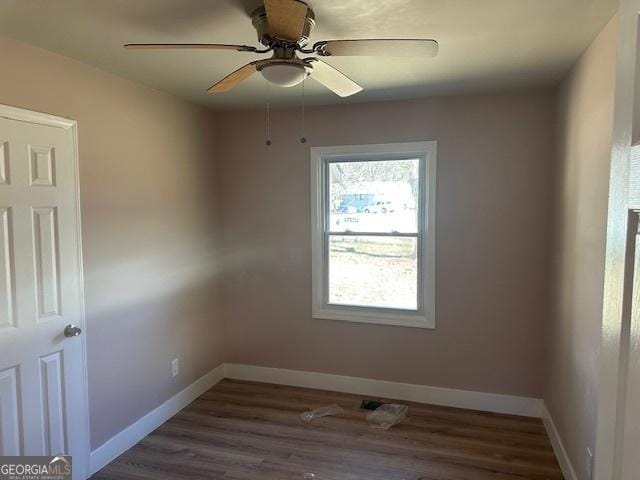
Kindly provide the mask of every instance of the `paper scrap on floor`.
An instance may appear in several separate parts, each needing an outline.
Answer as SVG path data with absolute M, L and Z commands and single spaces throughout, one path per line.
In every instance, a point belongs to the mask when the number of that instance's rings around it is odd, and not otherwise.
M 337 415 L 341 414 L 344 412 L 343 408 L 336 404 L 331 404 L 333 405 L 318 408 L 313 410 L 304 412 L 300 416 L 302 420 L 308 423 L 317 418 L 328 416 Z
M 402 421 L 407 416 L 408 408 L 406 405 L 396 404 L 383 404 L 375 410 L 367 415 L 367 421 L 372 427 L 386 430 Z

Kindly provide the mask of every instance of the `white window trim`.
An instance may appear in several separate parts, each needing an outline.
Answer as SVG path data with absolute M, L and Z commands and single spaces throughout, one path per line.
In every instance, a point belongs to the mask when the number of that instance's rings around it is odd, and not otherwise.
M 311 147 L 311 228 L 312 250 L 312 318 L 423 328 L 435 328 L 435 238 L 436 165 L 437 141 L 362 145 L 319 147 Z M 333 305 L 327 303 L 328 295 L 326 281 L 327 265 L 323 203 L 327 186 L 324 166 L 327 159 L 343 158 L 390 159 L 399 156 L 414 156 L 421 159 L 420 180 L 421 187 L 420 200 L 424 215 L 418 233 L 418 285 L 420 293 L 418 300 L 418 312 L 383 308 Z

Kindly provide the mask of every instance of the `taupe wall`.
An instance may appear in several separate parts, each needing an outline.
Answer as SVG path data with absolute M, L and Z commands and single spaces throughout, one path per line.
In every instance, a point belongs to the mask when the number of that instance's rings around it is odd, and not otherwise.
M 601 333 L 607 206 L 613 113 L 617 30 L 617 19 L 613 18 L 572 70 L 559 89 L 558 102 L 558 170 L 556 194 L 555 282 L 551 333 L 549 341 L 550 353 L 549 378 L 546 386 L 545 399 L 579 478 L 586 478 L 586 447 L 594 451 L 598 392 L 598 355 Z
M 215 120 L 211 112 L 60 56 L 0 37 L 0 103 L 73 118 L 78 121 L 87 324 L 88 359 L 92 449 L 222 362 L 221 317 L 216 314 L 216 249 L 219 236 L 216 224 Z M 181 361 L 181 376 L 171 379 L 170 360 L 177 356 Z
M 221 215 L 225 249 L 225 303 L 227 361 L 473 390 L 540 397 L 543 391 L 549 307 L 554 109 L 554 94 L 543 90 L 505 94 L 443 97 L 419 101 L 311 108 L 307 110 L 307 145 L 299 142 L 300 110 L 274 110 L 271 120 L 273 146 L 264 147 L 264 112 L 255 110 L 228 113 L 220 130 L 223 136 L 221 173 L 224 207 Z M 437 213 L 437 329 L 428 330 L 311 319 L 310 194 L 309 146 L 415 141 L 438 140 Z
M 605 222 L 616 24 L 610 23 L 559 90 L 443 97 L 418 101 L 308 108 L 306 145 L 299 142 L 300 110 L 274 110 L 271 118 L 273 146 L 264 146 L 264 112 L 258 109 L 217 114 L 63 57 L 0 37 L 0 103 L 66 116 L 79 121 L 79 131 L 92 439 L 93 449 L 222 361 L 367 377 L 396 381 L 545 398 L 582 478 L 584 447 L 593 445 Z M 311 319 L 309 146 L 438 140 L 437 217 L 437 329 L 423 330 Z M 171 379 L 169 361 L 176 356 L 181 360 L 181 376 Z M 554 238 L 553 210 L 558 209 Z M 552 303 L 552 277 L 557 291 Z

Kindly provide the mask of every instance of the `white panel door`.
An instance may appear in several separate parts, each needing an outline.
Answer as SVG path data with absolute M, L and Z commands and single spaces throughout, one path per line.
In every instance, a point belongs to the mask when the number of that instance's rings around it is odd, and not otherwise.
M 72 455 L 74 479 L 86 478 L 89 445 L 87 424 L 85 355 L 83 336 L 67 336 L 81 331 L 84 327 L 82 296 L 78 205 L 77 198 L 77 162 L 75 146 L 75 127 L 72 122 L 0 106 L 0 455 Z M 76 326 L 80 330 L 75 329 L 64 329 L 69 325 Z

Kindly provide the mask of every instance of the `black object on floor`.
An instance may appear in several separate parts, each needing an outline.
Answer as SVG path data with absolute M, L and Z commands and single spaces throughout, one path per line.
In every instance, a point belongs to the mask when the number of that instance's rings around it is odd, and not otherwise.
M 363 400 L 360 407 L 361 409 L 370 410 L 375 410 L 385 403 L 377 401 L 369 400 Z

